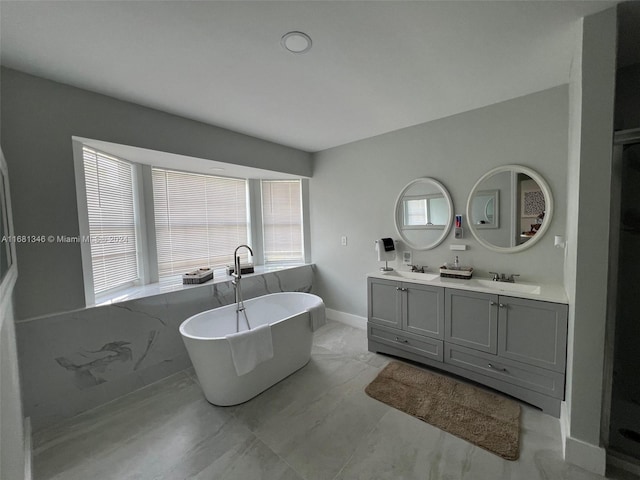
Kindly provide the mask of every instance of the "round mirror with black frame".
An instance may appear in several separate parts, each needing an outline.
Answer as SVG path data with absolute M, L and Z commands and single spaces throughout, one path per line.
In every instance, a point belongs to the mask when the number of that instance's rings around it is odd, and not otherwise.
M 490 250 L 505 253 L 515 253 L 529 248 L 540 240 L 548 229 L 553 216 L 553 199 L 549 185 L 538 173 L 527 167 L 516 165 L 507 165 L 492 169 L 480 178 L 470 192 L 467 203 L 467 216 L 469 229 L 477 241 Z
M 408 247 L 418 250 L 425 250 L 433 248 L 440 244 L 446 237 L 450 230 L 453 222 L 453 207 L 450 195 L 446 188 L 439 182 L 429 177 L 422 177 L 414 180 L 407 184 L 400 193 L 395 203 L 395 224 L 398 234 Z

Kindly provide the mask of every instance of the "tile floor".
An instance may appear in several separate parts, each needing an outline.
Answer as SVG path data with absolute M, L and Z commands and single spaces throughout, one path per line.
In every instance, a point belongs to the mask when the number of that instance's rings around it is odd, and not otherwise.
M 247 403 L 233 407 L 215 407 L 206 402 L 191 371 L 182 372 L 34 435 L 34 476 L 36 480 L 54 479 L 77 480 L 129 479 L 284 480 L 460 479 L 585 480 L 603 479 L 562 462 L 559 421 L 523 404 L 521 454 L 517 462 L 507 461 L 368 397 L 363 389 L 388 361 L 388 357 L 367 352 L 366 332 L 333 322 L 316 332 L 312 359 L 307 366 Z M 617 472 L 607 478 L 619 479 L 634 478 Z

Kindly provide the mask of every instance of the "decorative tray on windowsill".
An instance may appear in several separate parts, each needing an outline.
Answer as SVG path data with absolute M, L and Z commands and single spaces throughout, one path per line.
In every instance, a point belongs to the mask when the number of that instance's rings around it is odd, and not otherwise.
M 445 264 L 439 268 L 440 277 L 448 278 L 465 279 L 471 279 L 473 272 L 473 268 L 464 266 L 457 266 Z
M 211 268 L 200 268 L 193 271 L 182 275 L 183 284 L 200 284 L 213 279 L 214 273 Z

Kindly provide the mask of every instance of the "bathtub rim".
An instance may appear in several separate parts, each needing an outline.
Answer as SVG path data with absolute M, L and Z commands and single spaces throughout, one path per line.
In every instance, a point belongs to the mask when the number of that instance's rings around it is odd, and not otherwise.
M 302 292 L 275 292 L 245 300 L 245 305 L 250 304 L 254 301 L 261 298 L 271 296 L 303 296 L 314 299 L 315 301 L 304 309 L 296 312 L 275 322 L 269 324 L 271 327 L 299 315 L 309 312 L 310 309 L 324 305 L 324 302 L 322 298 L 312 293 Z M 199 312 L 189 317 L 182 322 L 179 327 L 179 331 L 182 336 L 189 339 L 205 341 L 226 340 L 226 336 L 210 337 L 205 337 L 193 335 L 185 332 L 184 328 L 191 320 L 195 318 L 216 310 L 226 309 L 230 310 L 236 306 L 235 302 L 230 304 Z

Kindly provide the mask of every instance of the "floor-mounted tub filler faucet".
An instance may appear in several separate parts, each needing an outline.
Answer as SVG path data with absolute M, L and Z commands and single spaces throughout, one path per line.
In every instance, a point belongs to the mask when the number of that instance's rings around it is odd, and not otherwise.
M 238 254 L 238 250 L 245 247 L 253 257 L 253 251 L 248 245 L 242 244 L 237 247 L 234 252 L 234 271 L 232 275 L 234 278 L 233 283 L 235 292 L 236 314 L 236 331 L 239 332 L 239 320 L 240 312 L 244 313 L 243 314 L 249 330 L 251 329 L 244 306 L 241 288 L 241 264 L 240 257 Z

